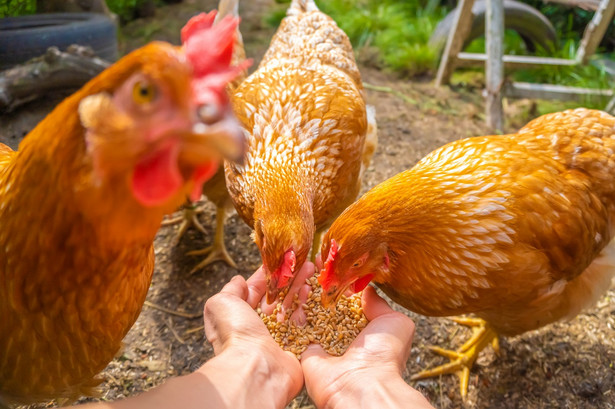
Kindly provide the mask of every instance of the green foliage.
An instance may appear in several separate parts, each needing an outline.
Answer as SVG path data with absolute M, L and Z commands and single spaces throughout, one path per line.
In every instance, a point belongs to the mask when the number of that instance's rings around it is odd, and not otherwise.
M 269 13 L 265 15 L 263 19 L 266 25 L 273 27 L 277 27 L 285 16 L 288 5 L 285 3 L 283 7 L 276 7 L 272 9 Z
M 134 18 L 135 11 L 139 5 L 142 0 L 106 0 L 107 5 L 111 11 L 115 13 L 119 16 L 122 21 L 128 21 Z
M 522 38 L 515 30 L 507 29 L 504 34 L 504 40 L 503 44 L 504 48 L 503 53 L 511 55 L 527 55 L 528 52 Z M 485 37 L 479 37 L 471 42 L 464 50 L 464 51 L 472 53 L 485 53 L 486 45 Z
M 122 22 L 127 22 L 132 20 L 139 16 L 139 9 L 143 7 L 143 5 L 149 3 L 154 5 L 157 7 L 164 5 L 165 2 L 162 0 L 154 0 L 153 3 L 149 0 L 105 0 L 110 10 L 115 13 L 119 16 Z
M 432 31 L 437 23 L 444 15 L 444 10 L 430 1 L 428 9 L 420 1 L 368 0 L 330 0 L 319 2 L 319 6 L 325 13 L 329 14 L 348 35 L 355 48 L 360 52 L 363 47 L 375 47 L 377 51 L 379 64 L 410 75 L 417 75 L 432 70 L 437 57 L 433 49 L 427 44 Z
M 602 89 L 610 89 L 615 87 L 615 83 L 609 74 L 600 66 L 589 64 L 587 65 L 559 66 L 552 66 L 548 65 L 520 70 L 511 73 L 511 79 L 515 81 L 538 83 L 548 83 L 569 86 Z M 575 59 L 578 46 L 578 40 L 571 38 L 562 41 L 555 51 L 537 50 L 534 55 L 566 59 Z M 518 34 L 511 30 L 505 30 L 504 53 L 514 55 L 523 55 L 528 53 L 522 40 Z M 485 38 L 481 37 L 473 41 L 465 50 L 469 52 L 485 53 Z M 583 103 L 586 107 L 603 109 L 606 102 L 595 98 L 587 98 Z M 615 54 L 611 54 L 609 58 L 615 58 Z
M 576 42 L 580 41 L 586 27 L 593 17 L 595 11 L 589 10 L 585 10 L 579 7 L 568 7 L 564 5 L 553 2 L 546 2 L 543 0 L 524 0 L 524 2 L 538 9 L 553 25 L 560 36 L 565 40 L 572 39 Z M 615 19 L 609 26 L 601 43 L 601 48 L 608 52 L 615 52 Z
M 387 0 L 321 0 L 316 2 L 321 10 L 333 18 L 349 37 L 355 49 L 359 55 L 367 49 L 376 49 L 377 56 L 376 65 L 385 66 L 410 75 L 418 75 L 431 70 L 434 66 L 437 57 L 434 51 L 427 43 L 431 34 L 437 23 L 446 13 L 434 0 L 425 2 L 414 0 L 401 1 Z M 283 17 L 288 6 L 278 7 L 264 19 L 270 26 L 277 26 Z
M 451 10 L 442 6 L 447 1 L 437 0 L 316 0 L 321 10 L 331 16 L 348 35 L 360 59 L 366 54 L 376 55 L 376 64 L 409 75 L 416 75 L 434 71 L 439 57 L 434 49 L 427 44 L 436 24 Z M 570 59 L 574 59 L 580 38 L 587 23 L 591 19 L 593 12 L 546 3 L 541 0 L 527 0 L 546 15 L 558 31 L 560 42 L 555 52 L 537 50 L 536 55 Z M 549 83 L 572 86 L 607 89 L 614 87 L 613 81 L 603 69 L 590 64 L 585 66 L 545 66 L 533 69 L 520 70 L 510 74 L 513 80 L 539 83 Z M 506 30 L 504 44 L 506 54 L 527 55 L 528 51 L 521 37 L 513 30 Z M 276 0 L 280 4 L 266 19 L 266 23 L 276 27 L 284 16 L 289 0 Z M 484 53 L 486 40 L 482 37 L 473 41 L 465 51 Z M 609 41 L 615 42 L 608 32 L 615 32 L 615 22 L 606 34 L 602 49 L 610 50 Z M 588 100 L 587 105 L 597 106 Z M 614 52 L 609 58 L 615 58 Z
M 0 18 L 12 16 L 18 16 L 23 15 L 32 14 L 36 12 L 36 0 L 0 0 Z

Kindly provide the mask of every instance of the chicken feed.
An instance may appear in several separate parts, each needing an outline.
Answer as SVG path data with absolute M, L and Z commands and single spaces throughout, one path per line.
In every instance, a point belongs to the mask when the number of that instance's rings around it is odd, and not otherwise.
M 298 359 L 311 343 L 320 344 L 325 351 L 331 355 L 336 356 L 342 355 L 368 322 L 361 305 L 361 293 L 354 294 L 350 297 L 342 296 L 334 311 L 324 307 L 321 303 L 321 295 L 322 289 L 318 283 L 316 275 L 305 281 L 311 288 L 306 303 L 301 305 L 306 315 L 306 321 L 305 325 L 299 325 L 289 318 L 300 305 L 298 294 L 294 295 L 292 306 L 285 311 L 283 321 L 278 321 L 278 315 L 281 311 L 281 305 L 286 293 L 281 293 L 278 304 L 270 315 L 264 313 L 257 307 L 257 311 L 274 339 L 281 348 L 294 354 Z

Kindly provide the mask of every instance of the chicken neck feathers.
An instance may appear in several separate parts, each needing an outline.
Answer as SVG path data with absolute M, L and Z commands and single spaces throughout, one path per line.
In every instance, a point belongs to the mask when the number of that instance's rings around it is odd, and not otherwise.
M 329 17 L 310 7 L 299 7 L 300 2 L 294 2 L 284 19 L 257 71 L 241 84 L 233 96 L 234 109 L 249 136 L 249 148 L 243 166 L 227 165 L 227 176 L 230 190 L 240 214 L 249 224 L 253 220 L 255 197 L 269 195 L 265 202 L 274 207 L 276 202 L 288 200 L 286 194 L 275 190 L 275 186 L 289 185 L 295 188 L 312 203 L 314 221 L 318 226 L 340 212 L 341 203 L 348 205 L 348 196 L 356 197 L 359 186 L 357 182 L 367 123 L 360 78 L 348 39 Z

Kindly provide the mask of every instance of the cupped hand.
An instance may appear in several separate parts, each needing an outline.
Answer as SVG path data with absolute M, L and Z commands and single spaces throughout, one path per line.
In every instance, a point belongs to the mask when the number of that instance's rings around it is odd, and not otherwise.
M 290 401 L 300 390 L 303 384 L 303 377 L 300 365 L 295 356 L 288 352 L 283 351 L 272 338 L 262 321 L 254 309 L 264 296 L 266 291 L 266 282 L 262 267 L 247 280 L 240 276 L 236 276 L 216 295 L 212 297 L 205 303 L 204 316 L 206 337 L 212 344 L 217 357 L 224 358 L 224 362 L 231 364 L 235 362 L 239 363 L 257 359 L 257 367 L 253 368 L 256 372 L 254 376 L 263 375 L 264 381 L 276 383 L 276 393 L 280 393 L 282 401 Z
M 298 294 L 298 303 L 299 307 L 294 311 L 290 317 L 290 319 L 300 325 L 303 325 L 306 321 L 305 313 L 301 305 L 307 301 L 311 286 L 305 282 L 315 274 L 315 265 L 307 260 L 298 271 L 288 291 L 286 296 L 282 302 L 282 305 L 277 317 L 280 322 L 284 320 L 286 310 L 290 309 L 293 305 L 295 294 Z M 265 314 L 271 315 L 279 301 L 277 299 L 273 304 L 268 304 L 265 296 L 259 306 Z
M 392 387 L 401 390 L 390 392 L 403 400 L 408 397 L 420 404 L 429 406 L 422 396 L 404 382 L 401 376 L 409 356 L 414 330 L 414 325 L 411 319 L 404 315 L 391 309 L 385 300 L 378 296 L 373 287 L 367 287 L 363 293 L 362 302 L 364 313 L 370 322 L 349 347 L 345 354 L 339 357 L 330 356 L 318 345 L 311 345 L 302 355 L 301 363 L 308 393 L 318 408 L 347 407 L 356 398 L 364 392 L 368 394 L 370 389 L 380 385 L 385 388 Z M 379 389 L 380 396 L 389 395 L 389 391 Z M 376 399 L 377 394 L 371 393 L 372 399 Z M 400 393 L 402 388 L 405 394 L 402 398 Z

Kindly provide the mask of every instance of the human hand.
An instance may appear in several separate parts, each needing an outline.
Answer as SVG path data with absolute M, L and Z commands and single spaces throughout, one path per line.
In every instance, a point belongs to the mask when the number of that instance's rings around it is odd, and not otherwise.
M 363 311 L 370 322 L 352 343 L 344 355 L 337 357 L 329 355 L 318 345 L 310 345 L 302 355 L 301 363 L 308 393 L 318 408 L 353 407 L 366 407 L 366 403 L 371 403 L 375 406 L 382 406 L 383 402 L 387 402 L 386 407 L 414 407 L 431 408 L 426 399 L 418 392 L 405 383 L 401 375 L 408 359 L 414 331 L 414 325 L 411 319 L 404 315 L 391 309 L 384 299 L 378 296 L 373 287 L 367 287 L 363 293 L 362 299 Z
M 216 356 L 205 363 L 196 372 L 172 378 L 162 384 L 137 396 L 122 400 L 84 405 L 84 409 L 147 409 L 151 408 L 216 409 L 283 408 L 300 390 L 303 384 L 301 367 L 295 356 L 282 350 L 272 338 L 254 308 L 265 294 L 266 285 L 264 272 L 260 269 L 247 281 L 237 275 L 219 293 L 208 300 L 204 309 L 204 319 L 207 338 L 212 343 Z
M 202 367 L 205 368 L 215 362 L 225 367 L 232 367 L 239 371 L 248 371 L 250 379 L 258 390 L 250 396 L 252 407 L 265 407 L 259 405 L 259 396 L 274 402 L 276 407 L 283 407 L 299 392 L 303 384 L 303 377 L 300 365 L 294 355 L 281 349 L 273 339 L 260 318 L 254 309 L 264 296 L 266 289 L 266 280 L 261 267 L 247 281 L 239 276 L 234 277 L 218 294 L 210 298 L 205 305 L 204 316 L 206 336 L 213 346 L 216 357 Z M 230 379 L 231 382 L 238 382 L 238 379 Z
M 301 306 L 307 301 L 311 286 L 306 284 L 306 280 L 313 276 L 315 272 L 315 265 L 307 260 L 298 271 L 286 295 L 281 304 L 277 317 L 278 321 L 282 322 L 285 317 L 286 311 L 292 307 L 294 301 L 295 293 L 298 297 L 298 303 L 299 307 L 289 316 L 290 320 L 302 326 L 306 321 L 306 314 Z M 264 297 L 259 306 L 265 315 L 271 315 L 279 302 L 277 299 L 271 304 L 267 303 L 266 297 Z

